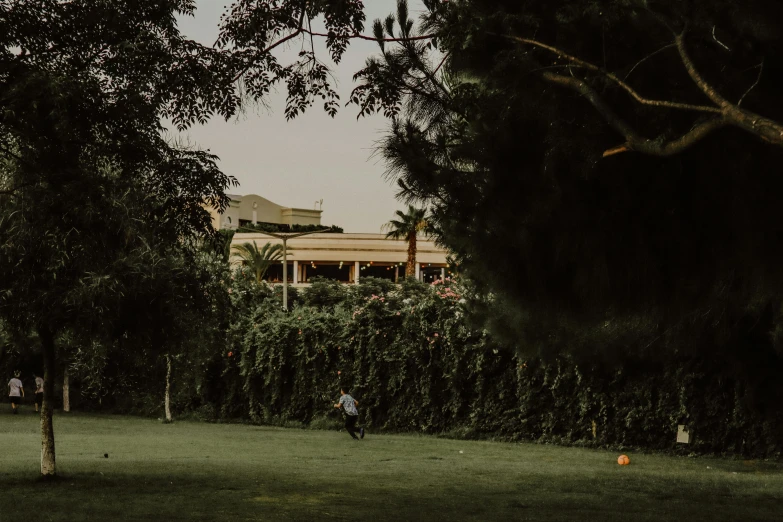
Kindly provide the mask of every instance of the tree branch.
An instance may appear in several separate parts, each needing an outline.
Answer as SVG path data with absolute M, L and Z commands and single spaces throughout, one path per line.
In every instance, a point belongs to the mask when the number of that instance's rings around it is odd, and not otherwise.
M 690 57 L 685 46 L 685 33 L 680 33 L 675 40 L 680 56 L 688 74 L 699 89 L 719 107 L 724 118 L 732 124 L 746 131 L 759 137 L 766 142 L 783 147 L 783 125 L 775 121 L 752 112 L 740 108 L 739 104 L 734 105 L 718 93 L 716 89 L 705 80 L 698 71 Z
M 347 37 L 350 39 L 357 39 L 377 42 L 382 41 L 386 43 L 418 41 L 431 39 L 437 36 L 437 34 L 431 34 L 416 36 L 400 37 L 398 38 L 394 37 L 384 38 L 380 40 L 373 36 L 369 36 L 356 33 Z M 312 36 L 325 37 L 329 37 L 329 34 L 315 32 L 303 29 L 304 32 Z
M 684 33 L 680 33 L 675 37 L 675 42 L 682 61 L 690 77 L 697 86 L 710 100 L 721 108 L 726 108 L 732 104 L 720 95 L 699 73 L 687 52 L 684 42 Z
M 737 103 L 737 107 L 740 107 L 742 102 L 749 93 L 759 84 L 763 72 L 764 60 L 757 66 L 759 68 L 759 72 L 756 80 L 748 89 L 742 96 Z
M 654 141 L 638 136 L 624 121 L 619 118 L 587 83 L 576 78 L 569 78 L 549 71 L 542 74 L 546 81 L 562 85 L 578 92 L 587 98 L 599 111 L 611 125 L 628 139 L 627 148 L 655 155 L 670 155 L 685 149 L 718 128 L 727 125 L 733 125 L 759 137 L 766 142 L 783 147 L 783 125 L 773 120 L 743 109 L 727 100 L 701 76 L 687 52 L 685 45 L 685 32 L 675 35 L 675 44 L 688 74 L 696 85 L 717 107 L 647 99 L 638 94 L 632 87 L 612 73 L 591 63 L 570 55 L 559 49 L 535 40 L 509 35 L 490 33 L 516 42 L 544 49 L 577 66 L 599 73 L 616 84 L 630 94 L 632 98 L 643 105 L 715 114 L 719 117 L 696 126 L 686 135 L 663 146 Z M 619 147 L 606 152 L 610 155 L 622 152 Z
M 665 50 L 676 46 L 674 43 L 671 43 L 666 45 L 651 53 L 637 62 L 625 76 L 624 79 L 626 80 L 634 71 L 638 67 L 643 63 L 654 56 Z
M 592 104 L 609 124 L 626 139 L 625 144 L 603 152 L 605 157 L 631 150 L 654 156 L 669 156 L 677 154 L 689 148 L 708 135 L 718 129 L 727 125 L 728 121 L 721 117 L 712 119 L 696 125 L 688 132 L 679 138 L 665 142 L 646 138 L 637 133 L 630 125 L 613 111 L 593 88 L 581 79 L 561 75 L 551 72 L 546 72 L 541 75 L 547 82 L 565 87 L 582 95 Z
M 709 106 L 688 104 L 645 98 L 624 81 L 612 73 L 595 65 L 568 54 L 559 49 L 535 40 L 509 35 L 502 35 L 495 33 L 489 33 L 520 43 L 534 46 L 548 51 L 563 59 L 581 67 L 601 74 L 616 84 L 628 93 L 635 100 L 644 105 L 674 109 L 719 114 L 722 112 L 718 108 Z
M 315 32 L 304 27 L 305 10 L 303 10 L 300 19 L 299 28 L 294 32 L 267 46 L 262 52 L 264 54 L 270 52 L 281 45 L 294 38 L 305 33 L 311 37 L 329 37 L 329 34 Z M 384 38 L 382 42 L 401 42 L 425 40 L 434 38 L 437 34 L 428 34 L 428 35 L 394 38 Z M 348 39 L 357 39 L 378 42 L 379 40 L 373 36 L 369 36 L 356 33 L 348 37 Z M 247 71 L 248 67 L 246 67 L 233 78 L 234 83 L 241 78 Z

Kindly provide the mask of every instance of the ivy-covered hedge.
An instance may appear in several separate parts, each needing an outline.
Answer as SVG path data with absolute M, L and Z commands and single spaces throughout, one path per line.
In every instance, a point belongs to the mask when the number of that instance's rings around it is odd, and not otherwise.
M 430 286 L 409 280 L 399 287 L 386 280 L 363 278 L 360 286 L 320 280 L 305 290 L 288 289 L 292 310 L 282 312 L 280 289 L 254 283 L 253 278 L 227 272 L 223 281 L 230 298 L 223 325 L 203 325 L 202 345 L 173 358 L 172 409 L 176 416 L 190 415 L 205 420 L 240 420 L 281 425 L 337 426 L 340 415 L 332 408 L 343 385 L 360 401 L 361 421 L 372 430 L 409 431 L 469 438 L 494 438 L 602 446 L 674 449 L 678 423 L 690 426 L 696 443 L 679 448 L 686 452 L 733 453 L 759 457 L 779 457 L 783 448 L 783 368 L 780 355 L 763 343 L 737 349 L 731 358 L 725 347 L 713 357 L 662 357 L 657 361 L 625 359 L 614 365 L 565 356 L 549 359 L 520 356 L 515 350 L 497 343 L 487 331 L 470 326 L 458 284 L 448 281 Z M 162 416 L 166 361 L 145 352 L 131 352 L 113 359 L 101 374 L 105 387 L 78 407 Z M 74 372 L 73 390 L 86 388 Z
M 697 439 L 686 451 L 727 452 L 759 456 L 779 456 L 783 445 L 783 389 L 772 370 L 745 380 L 718 360 L 673 360 L 612 366 L 578 363 L 566 356 L 550 361 L 525 358 L 493 341 L 486 331 L 470 328 L 465 319 L 458 286 L 450 281 L 432 286 L 409 282 L 399 288 L 385 281 L 369 280 L 355 287 L 321 281 L 302 294 L 288 314 L 277 309 L 273 299 L 252 310 L 233 325 L 231 340 L 222 355 L 221 376 L 213 376 L 223 390 L 213 409 L 216 414 L 245 416 L 256 422 L 321 422 L 331 411 L 341 386 L 349 386 L 359 403 L 363 423 L 374 430 L 400 430 L 468 437 L 500 437 L 511 440 L 533 440 L 609 446 L 631 446 L 664 449 L 675 447 L 677 424 L 688 424 Z

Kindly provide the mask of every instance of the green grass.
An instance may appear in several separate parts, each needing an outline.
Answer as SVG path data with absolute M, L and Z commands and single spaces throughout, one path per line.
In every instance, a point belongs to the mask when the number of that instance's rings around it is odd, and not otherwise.
M 538 445 L 458 441 L 411 435 L 370 435 L 356 443 L 343 432 L 177 422 L 167 425 L 153 420 L 121 416 L 55 415 L 59 480 L 51 484 L 39 481 L 40 438 L 37 417 L 28 407 L 17 417 L 0 410 L 0 522 L 33 519 L 41 521 L 124 520 L 352 520 L 370 522 L 410 520 L 621 520 L 646 521 L 685 520 L 783 520 L 783 467 L 778 463 L 631 454 L 631 466 L 619 467 L 612 452 Z

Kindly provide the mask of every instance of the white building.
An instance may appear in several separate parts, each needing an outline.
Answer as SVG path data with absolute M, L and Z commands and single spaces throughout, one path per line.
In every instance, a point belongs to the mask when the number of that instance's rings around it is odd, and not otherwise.
M 208 208 L 213 222 L 213 226 L 217 229 L 236 229 L 242 225 L 262 223 L 296 225 L 320 225 L 322 210 L 283 207 L 264 198 L 254 194 L 242 196 L 228 194 L 231 199 L 229 206 L 223 213 L 218 213 L 216 209 Z
M 397 281 L 404 278 L 408 245 L 406 241 L 386 239 L 384 234 L 360 233 L 316 233 L 287 240 L 288 258 L 288 279 L 291 284 L 305 284 L 313 277 L 320 276 L 348 283 L 356 283 L 362 277 L 372 276 Z M 445 250 L 439 247 L 430 239 L 422 236 L 417 239 L 416 278 L 429 282 L 449 275 Z M 232 245 L 255 242 L 260 247 L 267 243 L 282 244 L 281 240 L 259 233 L 235 233 Z M 282 264 L 268 270 L 267 279 L 271 282 L 282 282 Z
M 404 277 L 408 245 L 406 241 L 387 239 L 384 234 L 355 233 L 316 233 L 288 240 L 288 279 L 291 284 L 306 284 L 313 277 L 320 276 L 348 283 L 357 283 L 363 276 L 379 277 L 395 281 Z M 302 209 L 285 207 L 253 194 L 244 196 L 230 195 L 232 204 L 222 213 L 209 209 L 215 229 L 235 229 L 253 224 L 266 223 L 282 225 L 321 225 L 321 210 Z M 427 237 L 422 236 L 417 239 L 416 278 L 428 282 L 448 275 L 447 252 Z M 267 243 L 276 244 L 283 241 L 259 232 L 239 231 L 233 236 L 232 245 L 256 242 L 259 248 Z M 268 270 L 266 278 L 271 282 L 282 282 L 282 263 Z

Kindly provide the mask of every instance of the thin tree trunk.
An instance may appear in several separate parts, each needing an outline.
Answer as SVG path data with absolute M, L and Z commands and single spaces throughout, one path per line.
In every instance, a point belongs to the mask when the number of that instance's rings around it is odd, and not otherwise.
M 170 393 L 171 371 L 171 359 L 168 355 L 166 356 L 167 362 L 166 384 L 165 395 L 165 416 L 167 422 L 171 422 L 172 418 L 170 408 Z
M 70 404 L 69 381 L 70 381 L 68 369 L 66 368 L 63 375 L 63 412 L 70 412 Z
M 54 385 L 55 365 L 55 355 L 54 336 L 46 329 L 40 329 L 39 334 L 43 347 L 44 385 L 43 399 L 41 411 L 41 433 L 42 439 L 41 462 L 41 476 L 46 477 L 52 477 L 56 476 L 55 459 L 55 444 L 53 426 L 53 413 L 52 402 Z
M 416 254 L 417 248 L 417 241 L 416 234 L 414 233 L 408 237 L 408 243 L 407 261 L 406 270 L 406 277 L 415 277 Z

